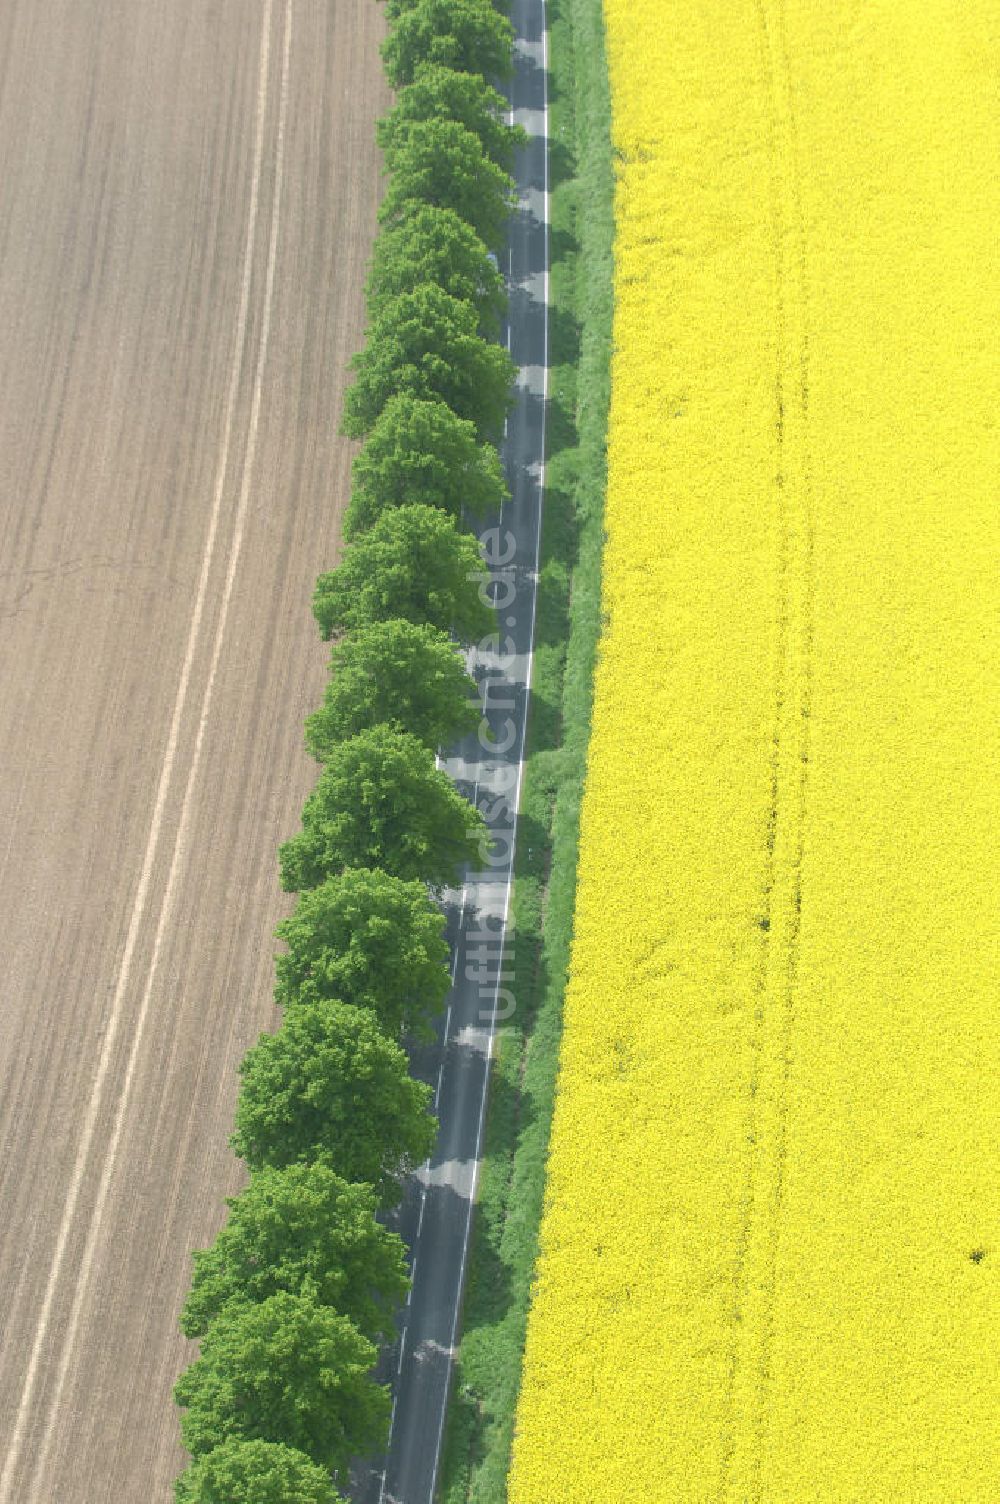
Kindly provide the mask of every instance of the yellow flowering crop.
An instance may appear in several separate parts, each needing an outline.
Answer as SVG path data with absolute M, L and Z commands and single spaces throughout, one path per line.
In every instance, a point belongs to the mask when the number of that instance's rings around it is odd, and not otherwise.
M 510 1504 L 985 1504 L 1000 1497 L 1000 897 L 1000 609 L 1000 2 L 985 0 L 606 0 L 618 176 L 615 339 L 602 643 L 583 822 L 577 917 L 545 1213 L 510 1482 Z

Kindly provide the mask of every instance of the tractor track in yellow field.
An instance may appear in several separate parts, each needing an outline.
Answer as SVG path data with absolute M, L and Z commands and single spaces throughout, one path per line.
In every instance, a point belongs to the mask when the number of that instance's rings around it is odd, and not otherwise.
M 808 445 L 809 363 L 806 239 L 799 178 L 800 157 L 782 0 L 753 0 L 768 128 L 769 183 L 775 307 L 774 458 L 773 492 L 777 535 L 774 708 L 758 927 L 760 933 L 752 996 L 750 1057 L 747 1081 L 746 1169 L 730 1294 L 732 1338 L 725 1381 L 717 1504 L 724 1504 L 731 1491 L 738 1434 L 743 1433 L 753 1450 L 748 1460 L 754 1500 L 760 1499 L 772 1357 L 774 1296 L 787 1156 L 789 1103 L 799 962 L 813 674 L 815 527 Z

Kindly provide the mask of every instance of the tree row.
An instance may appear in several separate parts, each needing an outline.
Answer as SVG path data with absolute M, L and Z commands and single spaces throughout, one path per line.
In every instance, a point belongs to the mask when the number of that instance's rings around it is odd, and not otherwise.
M 436 764 L 436 750 L 476 729 L 482 712 L 465 649 L 496 632 L 483 557 L 471 526 L 502 504 L 507 490 L 497 446 L 515 371 L 498 340 L 506 300 L 497 261 L 513 199 L 512 163 L 523 133 L 506 123 L 504 97 L 486 80 L 510 74 L 513 29 L 489 0 L 388 0 L 383 59 L 396 104 L 376 129 L 389 176 L 366 288 L 369 328 L 345 399 L 343 432 L 362 443 L 353 464 L 341 562 L 318 579 L 312 607 L 323 638 L 331 642 L 330 681 L 304 732 L 321 773 L 302 810 L 301 829 L 280 850 L 281 886 L 298 899 L 279 929 L 275 995 L 283 1020 L 244 1057 L 232 1145 L 249 1176 L 212 1247 L 198 1252 L 180 1327 L 201 1349 L 174 1390 L 191 1464 L 176 1483 L 177 1504 L 340 1504 L 351 1461 L 385 1447 L 391 1398 L 373 1372 L 379 1347 L 390 1340 L 408 1285 L 406 1249 L 385 1223 L 406 1178 L 431 1152 L 436 1128 L 428 1088 L 410 1074 L 407 1045 L 432 1035 L 450 985 L 441 896 L 488 847 L 485 821 Z

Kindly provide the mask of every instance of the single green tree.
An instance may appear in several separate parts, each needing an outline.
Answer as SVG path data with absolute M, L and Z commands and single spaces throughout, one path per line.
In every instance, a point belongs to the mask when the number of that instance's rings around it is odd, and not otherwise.
M 367 285 L 367 301 L 370 315 L 375 316 L 387 302 L 423 283 L 433 283 L 453 297 L 471 304 L 478 310 L 481 331 L 493 337 L 498 331 L 506 302 L 505 282 L 484 244 L 475 231 L 453 208 L 412 201 L 407 211 L 377 237 Z
M 490 0 L 413 0 L 413 4 L 401 4 L 390 11 L 391 29 L 381 49 L 388 80 L 395 90 L 412 82 L 419 65 L 435 63 L 488 77 L 507 78 L 512 70 L 513 30 L 510 21 L 496 10 Z
M 345 1504 L 343 1497 L 336 1489 L 327 1471 L 299 1450 L 280 1443 L 244 1439 L 234 1436 L 193 1463 L 177 1481 L 175 1488 L 177 1504 Z
M 353 464 L 353 489 L 344 520 L 344 535 L 349 541 L 375 524 L 384 511 L 410 504 L 435 506 L 459 519 L 463 509 L 475 519 L 498 510 L 509 495 L 500 458 L 494 446 L 478 443 L 474 423 L 458 418 L 444 402 L 402 395 L 389 399 Z
M 393 1316 L 405 1297 L 408 1281 L 402 1240 L 376 1221 L 377 1201 L 372 1186 L 347 1182 L 326 1165 L 315 1163 L 259 1169 L 241 1195 L 228 1199 L 229 1217 L 210 1248 L 194 1252 L 194 1281 L 181 1315 L 180 1326 L 187 1337 L 202 1337 L 223 1308 L 235 1300 L 259 1302 L 282 1291 L 312 1295 L 318 1303 L 348 1317 L 363 1335 L 377 1342 L 392 1330 Z
M 439 1013 L 449 989 L 448 946 L 444 937 L 444 916 L 421 881 L 404 881 L 378 869 L 349 869 L 300 894 L 294 912 L 277 926 L 277 936 L 287 944 L 287 952 L 277 957 L 276 1001 L 285 1008 L 333 997 L 374 1011 L 389 1037 L 397 1038 L 406 1030 L 429 1035 L 432 1019 Z
M 405 1052 L 382 1031 L 374 1013 L 332 999 L 289 1009 L 280 1030 L 262 1036 L 243 1058 L 233 1148 L 254 1169 L 321 1162 L 347 1180 L 374 1185 L 381 1204 L 392 1205 L 400 1195 L 399 1181 L 428 1157 L 437 1127 L 429 1112 L 431 1088 L 411 1077 Z
M 337 641 L 331 654 L 331 672 L 322 707 L 308 717 L 305 726 L 307 748 L 320 763 L 326 761 L 333 745 L 380 723 L 410 732 L 433 750 L 474 731 L 483 716 L 474 681 L 466 669 L 461 651 L 445 632 L 426 624 L 417 625 L 401 618 L 367 625 Z
M 436 766 L 434 754 L 415 736 L 376 726 L 332 747 L 326 764 L 302 811 L 302 832 L 280 848 L 281 880 L 285 891 L 297 892 L 314 887 L 349 867 L 377 867 L 405 880 L 420 879 L 437 889 L 460 882 L 463 868 L 489 840 L 486 825 L 477 808 L 460 794 L 447 773 Z
M 379 221 L 388 228 L 420 204 L 453 209 L 474 231 L 486 245 L 496 251 L 503 244 L 507 223 L 515 202 L 513 177 L 486 155 L 478 137 L 455 119 L 401 121 L 385 142 L 384 156 L 390 179 L 379 210 Z
M 312 608 L 325 639 L 337 632 L 357 630 L 370 622 L 401 619 L 451 632 L 462 642 L 478 641 L 496 632 L 496 616 L 485 594 L 488 576 L 478 541 L 458 529 L 454 519 L 438 509 L 422 505 L 406 505 L 383 514 L 368 532 L 351 542 L 337 568 L 318 577 Z
M 221 1312 L 202 1341 L 200 1357 L 181 1376 L 174 1389 L 175 1401 L 187 1410 L 181 1421 L 182 1441 L 194 1458 L 205 1457 L 230 1438 L 261 1439 L 296 1448 L 333 1474 L 336 1481 L 346 1481 L 349 1459 L 385 1444 L 390 1403 L 388 1389 L 374 1383 L 370 1375 L 377 1349 L 345 1317 L 307 1297 L 282 1292 L 258 1304 L 235 1304 Z
M 515 369 L 509 352 L 479 335 L 477 309 L 428 283 L 383 304 L 369 328 L 366 347 L 353 358 L 354 382 L 345 395 L 344 432 L 358 439 L 369 433 L 390 399 L 402 393 L 445 401 L 459 417 L 473 421 L 481 438 L 490 438 L 500 431 L 509 401 Z
M 479 75 L 432 63 L 419 66 L 411 83 L 400 91 L 392 111 L 377 124 L 376 131 L 378 143 L 385 151 L 394 141 L 405 122 L 441 119 L 455 120 L 477 136 L 486 155 L 507 172 L 512 168 L 515 150 L 528 144 L 528 136 L 521 126 L 511 126 L 507 120 L 508 104 L 503 95 Z

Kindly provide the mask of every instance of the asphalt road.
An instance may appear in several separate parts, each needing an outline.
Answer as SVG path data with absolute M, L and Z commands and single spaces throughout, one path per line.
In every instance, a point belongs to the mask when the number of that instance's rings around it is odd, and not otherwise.
M 194 1248 L 212 1240 L 239 1172 L 228 1150 L 240 1055 L 262 1027 L 272 1026 L 272 927 L 287 907 L 276 882 L 276 846 L 293 831 L 315 771 L 301 748 L 301 719 L 319 700 L 327 659 L 307 609 L 316 572 L 334 562 L 350 454 L 337 432 L 347 360 L 363 339 L 361 289 L 379 195 L 373 121 L 388 103 L 377 54 L 383 14 L 373 0 L 168 0 L 1 0 L 0 27 L 0 896 L 5 945 L 0 990 L 0 1504 L 167 1504 L 182 1458 L 170 1387 L 191 1352 L 175 1330 Z
M 471 736 L 442 760 L 459 785 L 479 803 L 497 836 L 494 857 L 485 871 L 470 873 L 463 892 L 447 895 L 453 981 L 441 1042 L 416 1059 L 417 1070 L 435 1086 L 440 1129 L 433 1157 L 408 1187 L 399 1227 L 411 1248 L 412 1293 L 401 1319 L 401 1337 L 385 1366 L 395 1395 L 388 1455 L 357 1479 L 354 1495 L 359 1504 L 432 1504 L 438 1482 L 448 1397 L 457 1342 L 495 1026 L 511 1006 L 504 947 L 517 942 L 506 930 L 524 740 L 529 698 L 544 468 L 547 380 L 548 212 L 545 0 L 514 0 L 511 12 L 517 39 L 510 97 L 515 118 L 532 136 L 516 165 L 520 204 L 510 224 L 507 269 L 510 287 L 508 340 L 520 374 L 503 450 L 512 501 L 482 531 L 493 572 L 503 638 L 488 651 L 473 654 L 494 748 Z

